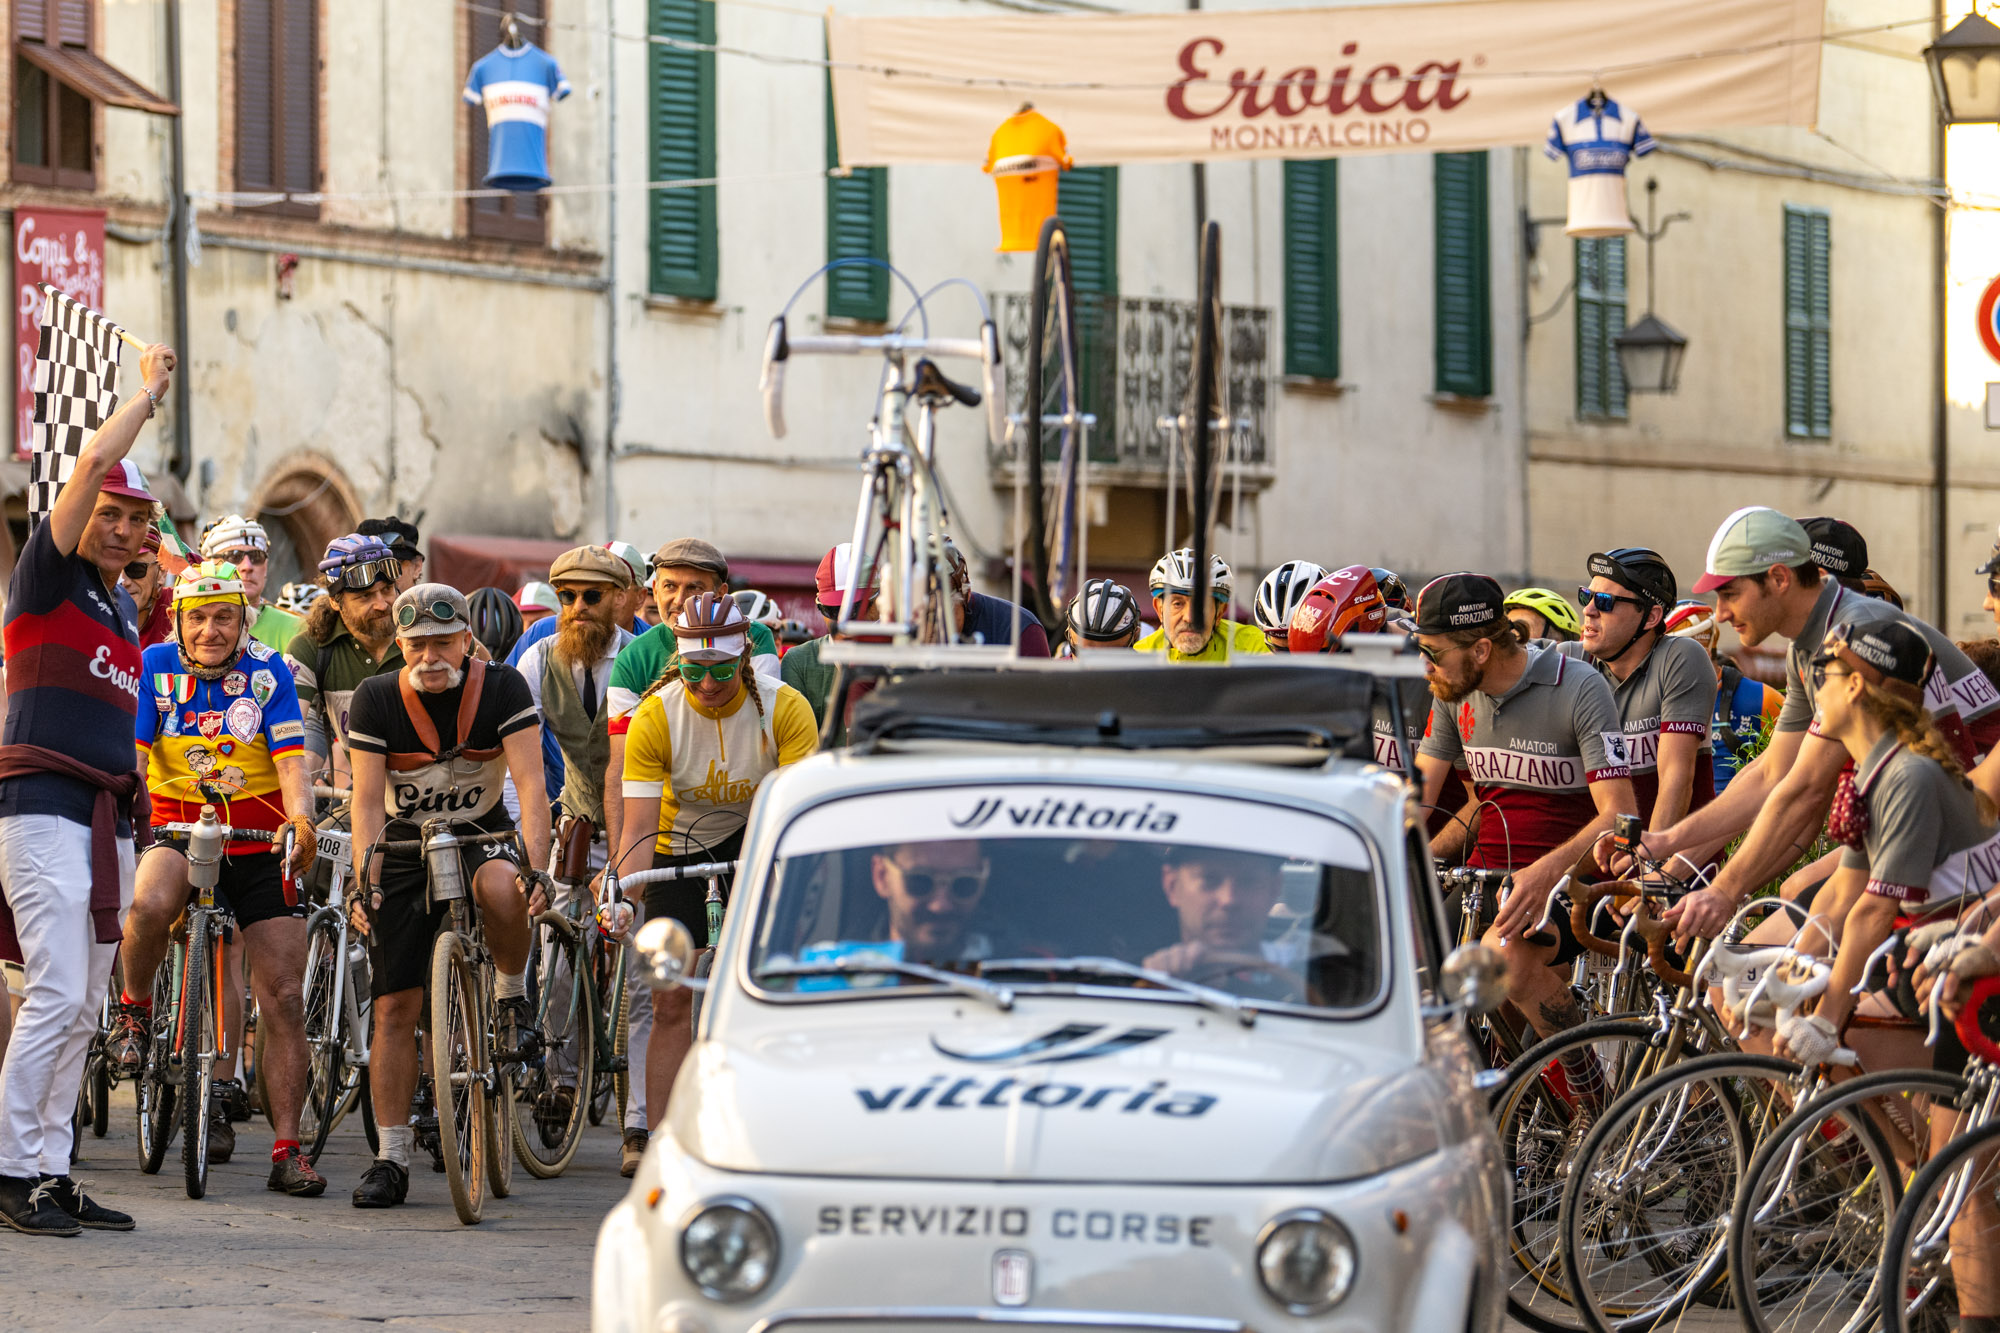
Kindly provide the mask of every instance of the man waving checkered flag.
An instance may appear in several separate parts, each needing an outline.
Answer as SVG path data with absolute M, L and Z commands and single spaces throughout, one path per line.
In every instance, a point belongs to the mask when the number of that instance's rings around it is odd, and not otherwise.
M 48 284 L 39 284 L 44 300 L 34 378 L 31 475 L 27 498 L 31 525 L 39 522 L 53 507 L 57 493 L 71 475 L 82 448 L 117 408 L 116 386 L 121 342 L 137 342 L 126 331 Z

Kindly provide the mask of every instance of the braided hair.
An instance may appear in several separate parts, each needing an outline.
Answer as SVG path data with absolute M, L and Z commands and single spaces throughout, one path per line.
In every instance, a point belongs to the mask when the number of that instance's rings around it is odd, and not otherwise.
M 1966 789 L 1974 793 L 1981 822 L 1992 823 L 1997 815 L 1994 802 L 1970 781 L 1956 751 L 1938 729 L 1921 702 L 1913 702 L 1864 679 L 1859 706 L 1878 723 L 1894 731 L 1899 741 L 1912 752 L 1935 762 Z

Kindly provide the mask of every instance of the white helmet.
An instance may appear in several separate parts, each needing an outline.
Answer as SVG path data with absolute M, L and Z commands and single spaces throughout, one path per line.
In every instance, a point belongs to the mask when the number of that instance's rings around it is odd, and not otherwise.
M 782 622 L 784 618 L 783 612 L 769 595 L 755 589 L 741 589 L 730 594 L 747 620 L 768 625 Z
M 1311 561 L 1293 560 L 1282 564 L 1265 576 L 1258 588 L 1253 611 L 1255 623 L 1265 631 L 1279 630 L 1289 625 L 1292 613 L 1314 585 L 1327 576 L 1329 571 Z
M 224 553 L 246 549 L 269 552 L 268 534 L 260 523 L 240 515 L 231 514 L 217 520 L 202 534 L 199 553 L 203 559 L 220 558 Z
M 1165 554 L 1154 566 L 1149 581 L 1150 588 L 1155 597 L 1167 592 L 1192 593 L 1194 584 L 1194 557 L 1191 548 L 1182 548 Z M 1218 555 L 1212 555 L 1210 562 L 1210 583 L 1212 595 L 1218 600 L 1229 600 L 1233 592 L 1233 574 L 1228 564 Z

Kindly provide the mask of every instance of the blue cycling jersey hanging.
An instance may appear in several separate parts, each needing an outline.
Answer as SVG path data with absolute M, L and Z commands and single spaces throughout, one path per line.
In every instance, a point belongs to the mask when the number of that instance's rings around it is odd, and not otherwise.
M 532 192 L 550 186 L 547 149 L 547 129 L 551 103 L 568 97 L 572 90 L 554 58 L 532 43 L 520 40 L 517 28 L 510 22 L 503 26 L 503 43 L 472 66 L 463 95 L 466 103 L 484 107 L 489 135 L 488 168 L 484 183 L 485 187 Z
M 1560 111 L 1554 118 L 1544 150 L 1551 159 L 1567 162 L 1569 173 L 1567 235 L 1582 238 L 1624 236 L 1634 230 L 1626 197 L 1625 172 L 1629 158 L 1650 154 L 1658 145 L 1634 112 L 1611 99 L 1595 86 L 1587 96 Z

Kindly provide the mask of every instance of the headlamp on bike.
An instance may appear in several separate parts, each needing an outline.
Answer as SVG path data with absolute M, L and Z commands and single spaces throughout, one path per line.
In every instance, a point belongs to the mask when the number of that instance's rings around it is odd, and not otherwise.
M 762 1209 L 747 1199 L 730 1196 L 713 1200 L 699 1207 L 683 1225 L 680 1246 L 681 1265 L 704 1296 L 712 1300 L 732 1302 L 747 1300 L 761 1292 L 774 1277 L 780 1252 L 776 1229 Z

